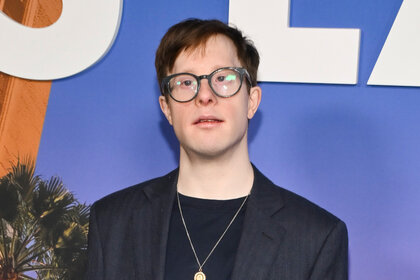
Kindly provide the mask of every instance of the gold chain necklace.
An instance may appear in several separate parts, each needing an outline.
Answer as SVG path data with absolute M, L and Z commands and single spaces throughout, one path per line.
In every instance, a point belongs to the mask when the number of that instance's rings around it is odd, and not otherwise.
M 207 261 L 226 233 L 236 218 L 243 207 L 248 198 L 249 194 L 246 196 L 241 205 L 224 231 L 210 252 L 202 263 L 201 264 L 199 260 L 191 238 L 189 232 L 187 228 L 183 214 L 179 197 L 179 193 L 177 191 L 177 198 L 178 206 L 180 214 L 184 227 L 187 236 L 192 250 L 194 254 L 197 263 L 199 267 L 199 271 L 194 275 L 194 280 L 206 280 L 206 277 L 202 270 L 202 268 Z

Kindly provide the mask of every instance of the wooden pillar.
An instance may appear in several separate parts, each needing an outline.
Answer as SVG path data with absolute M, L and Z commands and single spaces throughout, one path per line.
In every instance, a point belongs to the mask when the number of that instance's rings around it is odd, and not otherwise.
M 5 175 L 9 169 L 10 165 L 15 162 L 18 158 L 30 157 L 35 161 L 37 156 L 48 99 L 51 85 L 51 81 L 35 81 L 18 78 L 0 72 L 0 176 Z M 62 8 L 62 4 L 61 0 L 0 0 L 0 10 L 11 18 L 24 25 L 32 27 L 43 27 L 48 26 L 55 22 L 60 16 Z M 2 41 L 10 38 L 1 38 Z

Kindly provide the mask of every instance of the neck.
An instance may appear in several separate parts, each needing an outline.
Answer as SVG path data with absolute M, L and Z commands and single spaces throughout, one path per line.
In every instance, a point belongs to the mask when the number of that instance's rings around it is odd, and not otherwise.
M 204 157 L 195 155 L 186 151 L 181 146 L 179 175 L 178 182 L 178 191 L 183 195 L 200 198 L 225 200 L 237 198 L 245 196 L 249 194 L 253 184 L 254 176 L 253 169 L 249 159 L 247 145 L 244 149 L 215 157 Z

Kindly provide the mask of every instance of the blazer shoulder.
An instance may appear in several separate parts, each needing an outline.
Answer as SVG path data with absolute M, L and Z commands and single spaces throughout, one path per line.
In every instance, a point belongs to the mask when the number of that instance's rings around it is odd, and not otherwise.
M 98 200 L 92 205 L 92 209 L 95 209 L 96 212 L 108 212 L 107 209 L 110 209 L 110 211 L 114 212 L 119 210 L 136 208 L 141 206 L 145 199 L 148 199 L 148 195 L 149 191 L 152 193 L 158 193 L 165 190 L 166 188 L 170 187 L 170 183 L 177 174 L 177 169 L 163 176 L 154 178 L 137 184 L 123 189 L 110 194 Z
M 339 223 L 343 223 L 340 219 L 325 209 L 313 202 L 285 188 L 279 186 L 274 183 L 257 170 L 257 174 L 258 182 L 263 186 L 259 189 L 262 196 L 271 198 L 267 198 L 280 206 L 276 215 L 282 220 L 291 225 L 299 227 L 299 224 L 305 224 L 306 229 L 311 227 L 315 229 L 324 229 L 328 231 Z
M 282 191 L 285 203 L 285 206 L 295 213 L 298 218 L 302 218 L 302 221 L 313 221 L 320 225 L 335 225 L 340 222 L 342 222 L 338 217 L 333 214 L 317 204 L 311 201 L 304 197 L 284 188 L 277 187 Z

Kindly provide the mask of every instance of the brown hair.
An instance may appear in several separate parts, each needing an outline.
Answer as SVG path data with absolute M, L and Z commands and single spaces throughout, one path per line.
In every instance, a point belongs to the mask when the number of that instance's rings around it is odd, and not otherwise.
M 201 46 L 204 46 L 209 38 L 216 35 L 223 35 L 231 39 L 236 48 L 238 58 L 242 65 L 249 72 L 251 79 L 251 86 L 257 86 L 257 74 L 259 63 L 259 55 L 252 41 L 243 36 L 242 32 L 237 29 L 226 24 L 218 20 L 187 19 L 170 27 L 162 39 L 156 53 L 155 64 L 159 85 L 161 85 L 163 78 L 172 70 L 178 56 L 182 51 L 194 49 Z

